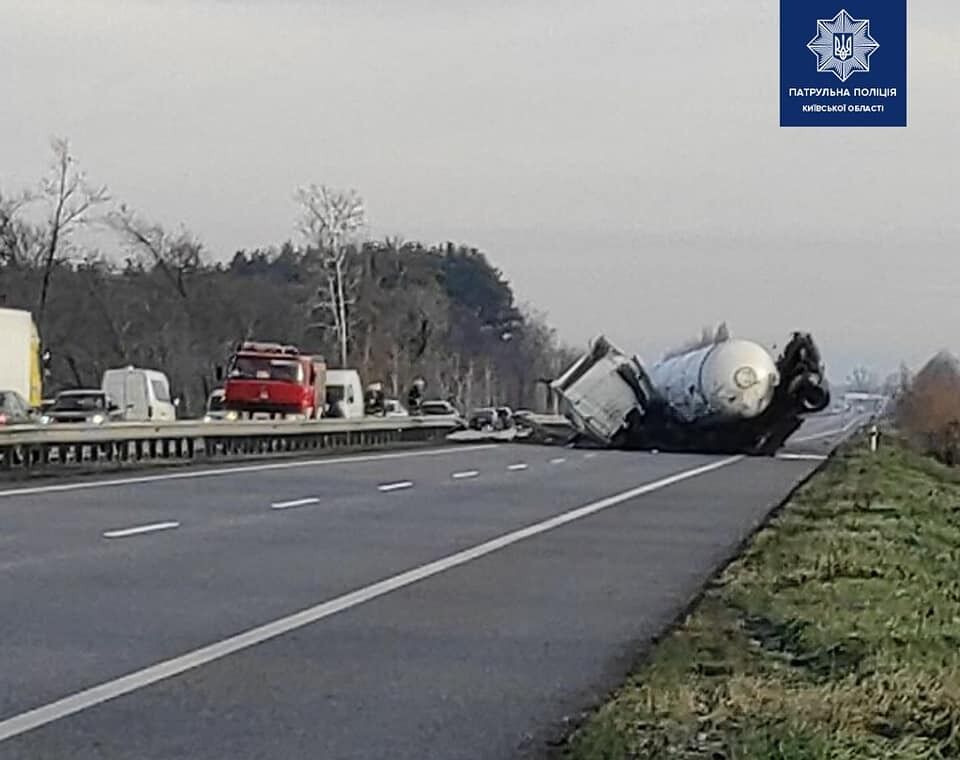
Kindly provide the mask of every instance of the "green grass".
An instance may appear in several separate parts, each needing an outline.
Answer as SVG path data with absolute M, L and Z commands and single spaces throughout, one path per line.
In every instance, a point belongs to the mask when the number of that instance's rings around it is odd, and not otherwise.
M 822 758 L 960 758 L 960 478 L 957 473 L 912 453 L 887 438 L 889 444 L 875 455 L 858 445 L 838 453 L 753 540 L 747 551 L 712 584 L 691 615 L 655 648 L 646 664 L 572 736 L 561 754 L 576 760 L 635 758 L 702 758 L 811 760 Z

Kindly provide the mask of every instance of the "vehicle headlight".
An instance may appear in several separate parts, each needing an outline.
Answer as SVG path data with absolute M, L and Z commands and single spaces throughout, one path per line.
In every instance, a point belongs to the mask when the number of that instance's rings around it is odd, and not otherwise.
M 105 420 L 104 415 L 100 414 L 96 414 L 91 418 L 91 422 L 98 425 L 103 423 Z
M 745 366 L 738 369 L 734 375 L 734 380 L 737 386 L 742 389 L 747 389 L 758 383 L 758 378 L 754 368 L 747 366 Z
M 238 412 L 231 410 L 226 413 L 225 417 L 227 420 L 234 421 L 238 418 Z
M 40 419 L 41 424 L 49 424 L 52 422 L 52 418 L 50 416 L 46 415 L 42 415 Z

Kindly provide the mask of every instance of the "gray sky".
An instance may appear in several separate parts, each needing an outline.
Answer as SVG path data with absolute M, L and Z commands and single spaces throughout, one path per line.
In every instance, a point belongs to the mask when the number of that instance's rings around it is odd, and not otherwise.
M 191 228 L 216 256 L 281 241 L 294 233 L 293 188 L 308 181 L 354 187 L 367 199 L 372 231 L 431 243 L 449 239 L 481 246 L 510 279 L 519 298 L 545 310 L 566 339 L 583 342 L 600 331 L 648 359 L 710 323 L 727 320 L 735 334 L 780 344 L 793 328 L 814 331 L 837 381 L 859 360 L 889 370 L 902 358 L 915 365 L 942 347 L 958 348 L 960 253 L 958 122 L 960 118 L 960 4 L 953 0 L 911 0 L 908 129 L 779 129 L 778 124 L 778 0 L 693 0 L 683 3 L 544 0 L 388 0 L 337 0 L 332 2 L 3 0 L 0 28 L 0 188 L 33 184 L 46 167 L 50 135 L 66 135 L 91 177 L 152 218 Z

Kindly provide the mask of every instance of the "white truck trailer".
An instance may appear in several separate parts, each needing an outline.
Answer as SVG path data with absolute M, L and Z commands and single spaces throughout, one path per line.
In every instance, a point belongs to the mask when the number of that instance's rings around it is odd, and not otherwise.
M 27 401 L 31 407 L 38 409 L 42 401 L 42 373 L 39 332 L 30 312 L 23 310 L 0 308 L 0 386 L 0 390 L 8 390 L 15 391 Z

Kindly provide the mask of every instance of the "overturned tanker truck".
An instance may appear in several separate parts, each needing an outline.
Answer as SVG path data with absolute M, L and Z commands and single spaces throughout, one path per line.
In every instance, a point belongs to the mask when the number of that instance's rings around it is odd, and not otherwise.
M 607 448 L 773 455 L 801 424 L 804 416 L 826 409 L 831 399 L 819 351 L 809 333 L 794 333 L 776 361 L 764 347 L 752 341 L 728 338 L 665 358 L 646 371 L 638 357 L 628 357 L 601 335 L 592 344 L 589 351 L 551 385 L 559 400 L 559 410 L 573 426 L 580 441 Z

